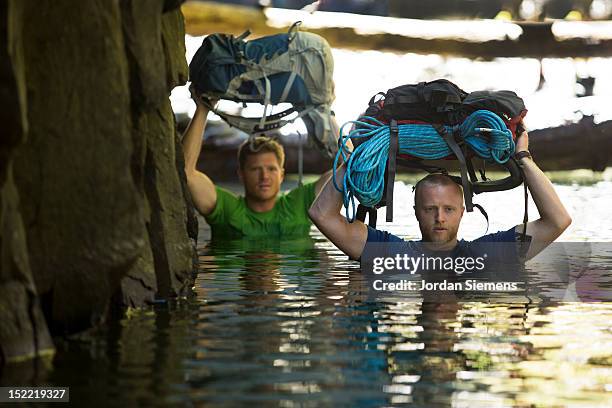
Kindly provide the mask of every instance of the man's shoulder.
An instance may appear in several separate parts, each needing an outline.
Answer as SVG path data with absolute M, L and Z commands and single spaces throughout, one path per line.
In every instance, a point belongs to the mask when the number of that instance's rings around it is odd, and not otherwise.
M 462 241 L 462 248 L 469 253 L 476 254 L 487 254 L 489 261 L 493 265 L 497 265 L 497 263 L 504 263 L 523 262 L 530 243 L 529 241 L 523 243 L 519 238 L 521 236 L 516 233 L 516 226 L 507 230 L 485 235 L 473 241 Z
M 510 229 L 489 234 L 480 237 L 472 241 L 463 241 L 467 243 L 481 243 L 504 242 L 516 242 L 516 236 L 515 227 L 510 228 Z M 413 242 L 411 241 L 407 241 L 391 233 L 368 226 L 368 233 L 367 242 Z
M 215 184 L 215 188 L 217 195 L 217 199 L 214 207 L 211 213 L 205 216 L 205 218 L 209 224 L 227 223 L 227 218 L 237 213 L 237 210 L 242 206 L 244 206 L 244 200 L 232 192 Z
M 279 196 L 277 200 L 277 205 L 280 203 L 286 204 L 291 206 L 304 207 L 307 209 L 311 205 L 314 200 L 315 196 L 315 188 L 316 182 L 311 182 L 295 187 Z
M 233 198 L 237 199 L 241 198 L 238 195 L 231 191 L 227 189 L 216 184 L 214 185 L 218 196 L 221 195 L 225 198 Z
M 516 226 L 504 231 L 499 231 L 495 233 L 484 235 L 470 242 L 473 243 L 483 243 L 506 242 L 516 242 L 517 235 L 515 230 Z
M 417 241 L 405 240 L 398 236 L 383 230 L 379 230 L 370 226 L 367 226 L 367 231 L 368 233 L 366 242 L 363 248 L 360 260 L 370 260 L 377 257 L 393 257 L 399 254 L 409 254 L 412 256 L 417 256 L 417 252 L 420 251 L 420 242 Z
M 285 192 L 285 193 L 281 195 L 285 197 L 289 196 L 298 195 L 310 192 L 311 191 L 315 192 L 314 191 L 316 184 L 316 182 L 308 182 L 310 183 L 305 183 L 301 185 L 299 185 Z
M 409 242 L 397 236 L 386 231 L 376 229 L 368 225 L 367 243 L 380 243 L 403 242 Z
M 243 196 L 237 194 L 229 190 L 219 186 L 215 186 L 217 194 L 217 207 L 224 207 L 228 211 L 233 212 L 237 210 L 242 207 L 246 207 L 246 202 Z

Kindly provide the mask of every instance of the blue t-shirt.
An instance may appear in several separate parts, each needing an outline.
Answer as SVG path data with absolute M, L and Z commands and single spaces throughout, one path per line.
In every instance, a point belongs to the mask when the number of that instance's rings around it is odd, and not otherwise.
M 515 226 L 510 229 L 482 236 L 473 241 L 468 241 L 462 240 L 458 241 L 458 245 L 460 245 L 471 242 L 479 242 L 483 243 L 488 242 L 516 242 L 516 237 Z M 367 243 L 371 243 L 375 242 L 379 243 L 396 242 L 414 242 L 412 241 L 406 241 L 401 238 L 386 231 L 378 230 L 368 226 L 368 230 Z
M 517 234 L 514 227 L 505 231 L 488 234 L 471 241 L 459 240 L 456 247 L 452 250 L 447 252 L 432 252 L 425 248 L 422 241 L 405 240 L 388 232 L 375 229 L 368 226 L 368 237 L 363 251 L 368 258 L 377 253 L 407 253 L 417 257 L 423 253 L 438 254 L 443 254 L 453 257 L 471 257 L 475 258 L 484 255 L 487 260 L 487 271 L 489 276 L 491 271 L 498 273 L 507 270 L 516 270 L 517 266 L 524 264 L 524 258 L 529 245 L 521 245 L 517 240 Z M 379 244 L 388 244 L 385 249 Z

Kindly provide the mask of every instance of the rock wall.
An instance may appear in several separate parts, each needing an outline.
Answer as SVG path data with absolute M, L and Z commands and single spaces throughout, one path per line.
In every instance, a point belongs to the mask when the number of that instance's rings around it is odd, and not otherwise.
M 138 307 L 156 299 L 184 295 L 191 285 L 194 255 L 193 211 L 189 206 L 173 112 L 168 97 L 172 88 L 187 81 L 183 18 L 176 1 L 150 0 L 124 0 L 118 3 L 101 0 L 10 0 L 0 3 L 0 81 L 2 85 L 0 96 L 2 125 L 7 131 L 0 142 L 0 351 L 8 362 L 53 347 L 48 333 L 74 333 L 100 323 L 115 307 Z

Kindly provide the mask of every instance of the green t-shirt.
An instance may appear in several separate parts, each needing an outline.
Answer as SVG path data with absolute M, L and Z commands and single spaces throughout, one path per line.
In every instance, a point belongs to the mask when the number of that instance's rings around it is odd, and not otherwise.
M 315 182 L 303 185 L 279 196 L 272 211 L 257 213 L 248 208 L 245 198 L 234 194 L 220 187 L 216 186 L 217 198 L 216 205 L 212 213 L 205 217 L 211 228 L 213 237 L 231 238 L 252 237 L 266 237 L 307 236 L 312 225 L 307 212 L 315 197 Z

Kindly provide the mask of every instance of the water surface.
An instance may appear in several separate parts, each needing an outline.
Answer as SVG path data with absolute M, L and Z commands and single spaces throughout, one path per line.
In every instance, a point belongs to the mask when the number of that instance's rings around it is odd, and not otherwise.
M 111 404 L 151 406 L 247 406 L 296 407 L 325 406 L 369 407 L 390 406 L 453 407 L 612 407 L 612 303 L 542 302 L 527 301 L 509 304 L 478 302 L 433 303 L 416 300 L 372 299 L 365 290 L 359 264 L 351 262 L 313 228 L 310 238 L 301 240 L 237 241 L 220 243 L 200 242 L 199 268 L 192 298 L 130 312 L 126 318 L 80 341 L 62 341 L 48 380 L 59 385 L 70 385 L 72 401 L 105 407 Z M 612 184 L 605 180 L 585 185 L 559 184 L 555 186 L 574 217 L 574 224 L 560 239 L 566 241 L 611 241 L 612 229 L 607 213 Z M 489 194 L 475 200 L 486 206 L 491 218 L 490 231 L 510 228 L 522 219 L 521 190 Z M 410 239 L 419 235 L 411 210 L 411 185 L 399 181 L 394 190 L 408 199 L 397 200 L 396 223 L 382 226 Z M 468 214 L 459 234 L 466 238 L 482 235 L 487 226 L 479 215 Z M 597 260 L 605 268 L 609 284 L 612 257 Z M 206 226 L 202 226 L 202 237 L 206 236 Z

